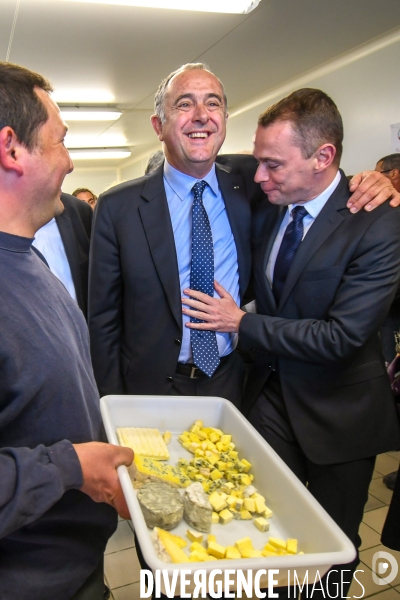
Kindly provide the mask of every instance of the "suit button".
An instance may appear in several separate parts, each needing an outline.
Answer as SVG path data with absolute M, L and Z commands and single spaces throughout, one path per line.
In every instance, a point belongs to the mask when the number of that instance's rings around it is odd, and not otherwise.
M 180 339 L 175 339 L 175 343 L 178 345 L 182 345 L 180 344 L 182 343 Z
M 168 376 L 165 378 L 169 381 L 173 381 L 173 377 L 172 376 Z
M 272 364 L 268 364 L 268 368 L 272 369 L 270 368 L 272 368 Z

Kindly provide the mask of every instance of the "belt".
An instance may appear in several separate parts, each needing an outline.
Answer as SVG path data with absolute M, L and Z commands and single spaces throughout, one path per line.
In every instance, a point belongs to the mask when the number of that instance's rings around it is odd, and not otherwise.
M 209 378 L 207 375 L 192 363 L 182 363 L 178 362 L 175 373 L 187 376 L 192 379 L 203 378 Z M 230 354 L 220 358 L 220 364 L 217 371 L 223 363 L 230 357 Z

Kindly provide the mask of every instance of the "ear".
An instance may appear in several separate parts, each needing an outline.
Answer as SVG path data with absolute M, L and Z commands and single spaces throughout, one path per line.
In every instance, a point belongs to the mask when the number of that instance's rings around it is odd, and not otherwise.
M 333 162 L 336 155 L 336 149 L 333 144 L 327 143 L 319 147 L 315 154 L 316 162 L 316 171 L 321 172 L 327 169 Z
M 14 130 L 10 127 L 7 126 L 0 130 L 0 164 L 5 170 L 14 172 L 19 175 L 23 175 L 23 165 L 22 158 L 28 151 L 18 140 Z
M 162 126 L 161 119 L 155 114 L 151 116 L 151 123 L 160 141 L 163 141 Z

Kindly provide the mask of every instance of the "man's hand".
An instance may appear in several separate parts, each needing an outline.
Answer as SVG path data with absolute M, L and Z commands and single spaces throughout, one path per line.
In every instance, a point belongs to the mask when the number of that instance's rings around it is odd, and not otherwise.
M 205 321 L 205 323 L 196 323 L 190 322 L 185 325 L 189 328 L 224 332 L 238 332 L 241 319 L 246 313 L 238 307 L 232 297 L 218 282 L 214 281 L 214 287 L 221 298 L 214 298 L 204 293 L 185 288 L 184 293 L 191 297 L 192 299 L 182 298 L 182 304 L 192 308 L 183 308 L 182 312 L 187 315 Z
M 390 206 L 395 207 L 400 206 L 400 193 L 392 185 L 389 179 L 382 174 L 376 171 L 365 171 L 356 175 L 351 179 L 349 187 L 350 191 L 354 192 L 348 201 L 347 206 L 352 213 L 356 213 L 362 208 L 367 211 L 370 211 L 386 201 L 390 199 Z
M 84 482 L 81 491 L 90 496 L 93 501 L 107 503 L 114 507 L 122 518 L 129 519 L 130 515 L 122 490 L 116 468 L 121 465 L 129 466 L 133 460 L 133 451 L 128 448 L 113 445 L 99 442 L 89 442 L 91 443 L 74 444 L 74 448 L 78 456 L 82 469 Z

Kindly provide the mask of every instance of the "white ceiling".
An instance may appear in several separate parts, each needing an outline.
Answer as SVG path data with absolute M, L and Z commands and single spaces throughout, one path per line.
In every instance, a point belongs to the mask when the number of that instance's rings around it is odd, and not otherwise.
M 89 134 L 97 136 L 100 146 L 103 135 L 124 135 L 133 157 L 142 155 L 154 147 L 157 141 L 149 121 L 152 110 L 154 94 L 162 78 L 185 62 L 196 61 L 206 62 L 225 84 L 230 109 L 247 101 L 374 38 L 400 26 L 400 0 L 261 0 L 259 7 L 248 15 L 231 15 L 78 3 L 65 0 L 0 0 L 0 60 L 9 60 L 40 72 L 49 78 L 57 92 L 76 90 L 75 102 L 79 102 L 78 93 L 87 89 L 104 90 L 114 97 L 114 103 L 123 110 L 123 116 L 115 123 L 70 123 L 70 135 Z M 80 161 L 76 166 L 116 166 L 114 161 Z

